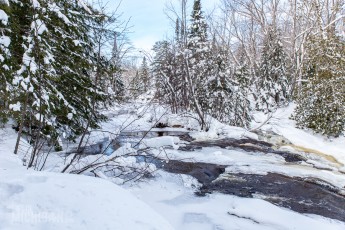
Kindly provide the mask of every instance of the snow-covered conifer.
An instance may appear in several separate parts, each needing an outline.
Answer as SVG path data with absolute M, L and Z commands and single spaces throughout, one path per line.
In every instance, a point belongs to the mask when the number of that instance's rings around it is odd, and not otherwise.
M 232 120 L 233 112 L 234 107 L 233 106 L 232 96 L 234 95 L 235 91 L 234 85 L 231 78 L 231 73 L 227 54 L 224 50 L 213 47 L 211 59 L 210 72 L 207 86 L 208 88 L 209 95 L 205 95 L 208 99 L 209 107 L 209 111 L 210 115 L 214 117 L 223 122 L 228 123 Z
M 12 82 L 15 94 L 11 103 L 19 104 L 20 110 L 16 110 L 15 116 L 21 126 L 29 124 L 38 127 L 38 134 L 55 139 L 62 134 L 72 138 L 82 132 L 86 126 L 95 128 L 100 117 L 95 110 L 95 104 L 102 98 L 97 86 L 93 84 L 90 74 L 94 66 L 92 53 L 93 45 L 89 38 L 89 20 L 92 20 L 92 10 L 78 1 L 51 0 L 47 1 L 39 0 L 29 0 L 27 1 L 10 1 L 11 12 L 19 17 L 11 17 L 9 23 L 11 27 L 11 38 L 14 42 L 10 46 L 12 67 L 15 74 Z
M 0 125 L 8 119 L 9 115 L 8 106 L 10 85 L 9 82 L 9 76 L 10 68 L 8 60 L 10 55 L 8 47 L 9 47 L 11 41 L 8 35 L 10 31 L 8 24 L 9 15 L 5 12 L 9 10 L 7 2 L 0 1 Z
M 233 108 L 233 117 L 229 124 L 236 126 L 248 128 L 249 124 L 252 119 L 251 114 L 252 110 L 251 105 L 249 99 L 251 93 L 250 86 L 251 86 L 250 81 L 250 74 L 248 66 L 246 62 L 243 57 L 240 60 L 240 65 L 235 68 L 233 79 L 235 83 L 235 88 L 234 93 L 232 98 Z
M 209 96 L 210 92 L 208 91 L 210 82 L 210 65 L 212 64 L 211 59 L 211 46 L 207 38 L 207 26 L 201 7 L 200 0 L 195 0 L 191 17 L 191 24 L 188 32 L 187 49 L 184 51 L 186 67 L 185 81 L 189 90 L 189 95 L 191 98 L 193 110 L 197 113 L 201 124 L 204 129 L 206 129 L 206 125 L 205 118 L 210 109 Z
M 179 98 L 177 98 L 177 92 L 176 88 L 174 84 L 174 78 L 178 77 L 173 73 L 176 69 L 174 56 L 173 52 L 171 48 L 171 44 L 167 41 L 160 41 L 155 44 L 153 48 L 155 54 L 153 59 L 152 68 L 152 75 L 155 80 L 156 88 L 156 95 L 158 99 L 159 97 L 160 102 L 170 105 L 173 112 L 177 112 L 178 102 Z
M 290 96 L 289 93 L 290 92 L 289 85 L 289 79 L 286 62 L 286 55 L 284 51 L 280 36 L 276 28 L 271 26 L 268 30 L 264 40 L 259 70 L 259 75 L 257 79 L 258 83 L 258 90 L 257 97 L 258 99 L 257 108 L 267 113 L 272 112 L 277 108 L 287 104 Z
M 152 84 L 152 79 L 150 79 L 150 69 L 148 65 L 146 57 L 144 56 L 142 60 L 142 62 L 139 71 L 139 75 L 141 79 L 143 84 L 142 87 L 143 92 L 147 92 Z
M 297 100 L 297 105 L 294 116 L 298 127 L 304 128 L 308 128 L 328 136 L 338 136 L 345 132 L 345 78 L 345 42 L 340 38 L 330 34 L 326 37 L 322 36 L 312 36 L 308 42 L 308 51 L 309 49 L 307 68 L 303 71 L 307 82 L 303 85 L 303 89 L 301 94 Z

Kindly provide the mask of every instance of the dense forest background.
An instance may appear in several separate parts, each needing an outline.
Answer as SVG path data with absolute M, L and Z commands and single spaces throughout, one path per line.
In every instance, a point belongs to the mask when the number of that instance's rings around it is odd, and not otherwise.
M 295 0 L 287 1 L 271 0 L 267 1 L 245 0 L 224 0 L 214 14 L 207 16 L 203 13 L 200 1 L 194 1 L 193 9 L 190 17 L 186 9 L 187 1 L 181 1 L 180 10 L 170 7 L 171 15 L 176 17 L 175 35 L 170 40 L 158 42 L 154 48 L 156 54 L 154 58 L 152 71 L 156 80 L 158 97 L 171 106 L 173 111 L 195 111 L 206 130 L 207 116 L 210 115 L 225 123 L 248 128 L 252 112 L 258 110 L 269 114 L 291 102 L 298 104 L 293 117 L 300 128 L 310 128 L 325 135 L 338 136 L 344 131 L 344 99 L 345 94 L 344 79 L 344 1 L 299 1 Z

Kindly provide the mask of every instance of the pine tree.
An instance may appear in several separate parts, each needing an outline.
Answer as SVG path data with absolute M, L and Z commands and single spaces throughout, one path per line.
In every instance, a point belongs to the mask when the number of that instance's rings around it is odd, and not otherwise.
M 117 101 L 123 101 L 125 96 L 125 86 L 123 78 L 123 74 L 124 70 L 119 66 L 114 65 L 110 66 L 110 76 L 113 76 L 109 78 L 112 80 L 111 86 L 112 86 L 107 92 L 108 94 L 113 93 L 114 93 L 115 99 Z
M 136 97 L 148 91 L 152 85 L 152 79 L 150 79 L 150 70 L 147 62 L 146 57 L 143 57 L 142 62 L 133 79 L 131 85 L 133 86 L 131 86 L 133 93 L 131 94 L 135 97 Z
M 260 66 L 258 79 L 259 83 L 258 96 L 257 94 L 258 100 L 257 108 L 265 112 L 265 113 L 272 112 L 277 108 L 282 106 L 286 104 L 290 98 L 289 94 L 290 90 L 289 91 L 288 73 L 286 65 L 286 55 L 283 48 L 278 31 L 273 27 L 269 27 L 268 31 L 265 37 L 263 47 Z
M 307 47 L 309 51 L 307 67 L 304 72 L 307 83 L 303 85 L 303 89 L 301 94 L 297 101 L 297 106 L 295 110 L 294 118 L 298 127 L 303 128 L 309 128 L 319 133 L 329 136 L 338 136 L 345 132 L 345 62 L 344 58 L 345 54 L 345 41 L 334 35 L 328 34 L 328 37 L 320 35 L 310 37 Z
M 35 133 L 30 129 L 28 130 L 34 140 L 33 141 L 37 140 L 45 128 L 45 124 L 52 122 L 51 109 L 54 106 L 52 98 L 55 89 L 51 81 L 54 77 L 55 71 L 51 63 L 53 59 L 53 56 L 50 41 L 51 40 L 46 23 L 49 23 L 48 14 L 48 4 L 37 2 L 39 1 L 21 1 L 23 2 L 12 1 L 11 4 L 13 15 L 21 14 L 27 16 L 24 18 L 18 18 L 11 17 L 10 26 L 14 28 L 11 35 L 14 41 L 19 41 L 19 44 L 14 44 L 11 48 L 16 55 L 13 58 L 13 66 L 15 71 L 15 76 L 13 80 L 13 88 L 16 93 L 13 102 L 21 105 L 20 111 L 16 110 L 14 114 L 17 115 L 17 120 L 20 127 L 15 152 L 17 152 L 20 137 L 22 133 L 24 126 L 31 127 L 39 127 Z M 38 148 L 36 143 L 34 149 Z
M 0 1 L 0 125 L 8 120 L 9 116 L 8 106 L 9 96 L 10 85 L 8 80 L 9 80 L 10 69 L 8 61 L 10 53 L 8 48 L 10 44 L 10 39 L 8 36 L 10 29 L 8 25 L 8 15 L 9 7 L 7 3 Z
M 248 98 L 249 92 L 249 75 L 245 66 L 237 71 L 236 74 L 232 74 L 228 53 L 223 47 L 217 47 L 216 42 L 211 43 L 207 37 L 207 25 L 205 21 L 201 7 L 200 1 L 196 0 L 194 3 L 190 27 L 186 46 L 184 46 L 182 39 L 179 39 L 180 33 L 179 20 L 176 21 L 175 36 L 174 43 L 162 42 L 157 43 L 154 49 L 156 53 L 153 63 L 153 73 L 157 83 L 157 95 L 162 102 L 169 104 L 173 112 L 184 111 L 192 111 L 197 113 L 201 125 L 203 129 L 207 130 L 206 117 L 210 115 L 225 123 L 238 126 L 247 127 L 251 118 L 250 113 L 250 106 Z
M 209 87 L 210 67 L 211 64 L 210 59 L 211 55 L 210 44 L 207 39 L 207 25 L 201 9 L 201 5 L 200 0 L 195 0 L 191 17 L 191 23 L 188 36 L 187 47 L 185 59 L 186 64 L 185 67 L 186 68 L 185 81 L 188 86 L 189 95 L 191 99 L 193 109 L 198 115 L 202 129 L 207 129 L 206 125 L 206 116 L 210 109 L 210 105 L 208 98 L 209 93 L 208 91 Z
M 235 68 L 234 78 L 235 84 L 235 90 L 232 99 L 234 111 L 233 112 L 233 118 L 230 122 L 231 125 L 236 126 L 247 128 L 249 127 L 249 124 L 252 119 L 251 112 L 252 111 L 249 99 L 251 93 L 250 88 L 250 74 L 248 66 L 243 59 L 240 59 L 240 65 Z
M 12 54 L 11 62 L 15 75 L 13 81 L 14 93 L 12 103 L 20 105 L 20 111 L 15 111 L 15 116 L 21 128 L 18 137 L 18 141 L 22 132 L 22 128 L 28 124 L 38 127 L 37 135 L 56 139 L 58 135 L 65 135 L 71 139 L 85 130 L 85 127 L 96 127 L 100 117 L 94 106 L 104 97 L 99 94 L 98 86 L 94 85 L 91 78 L 91 74 L 95 59 L 92 55 L 93 45 L 89 38 L 89 20 L 92 20 L 92 11 L 78 1 L 53 0 L 47 1 L 40 0 L 34 1 L 27 0 L 19 2 L 10 0 L 11 13 L 20 17 L 11 17 L 9 22 L 11 27 L 11 38 L 12 42 L 10 48 Z
M 143 92 L 143 82 L 140 77 L 139 72 L 138 70 L 137 70 L 133 79 L 132 78 L 131 87 L 131 91 L 132 91 L 131 95 L 135 98 L 142 94 Z
M 95 85 L 91 78 L 94 67 L 97 65 L 96 58 L 93 54 L 94 46 L 89 36 L 90 30 L 90 21 L 94 20 L 93 16 L 94 12 L 92 8 L 86 5 L 79 0 L 75 1 L 58 0 L 57 3 L 62 12 L 67 18 L 59 16 L 57 12 L 52 12 L 56 20 L 61 21 L 56 25 L 63 25 L 57 30 L 56 38 L 60 37 L 65 38 L 57 40 L 55 55 L 54 54 L 58 78 L 55 82 L 57 88 L 61 93 L 67 103 L 65 104 L 71 112 L 69 112 L 70 116 L 61 116 L 61 123 L 60 127 L 67 130 L 71 137 L 79 134 L 85 130 L 85 125 L 91 128 L 98 127 L 98 122 L 104 118 L 97 111 L 95 105 L 101 101 L 105 101 L 105 96 L 101 93 L 101 89 L 99 85 Z M 73 114 L 71 120 L 71 113 Z
M 173 73 L 175 69 L 174 66 L 174 60 L 171 45 L 168 41 L 160 41 L 155 44 L 153 48 L 155 54 L 153 58 L 152 69 L 153 78 L 155 79 L 156 89 L 156 97 L 160 99 L 160 102 L 170 105 L 173 112 L 177 112 L 177 103 L 178 99 L 176 96 L 176 89 L 173 84 L 173 78 L 175 77 Z
M 228 54 L 225 49 L 221 47 L 217 48 L 214 44 L 212 55 L 212 68 L 209 89 L 210 95 L 209 99 L 210 107 L 210 114 L 214 117 L 223 122 L 233 126 L 248 127 L 251 120 L 251 108 L 249 100 L 250 90 L 250 77 L 249 70 L 244 60 L 243 55 L 239 58 L 240 65 L 236 67 L 232 68 L 230 63 Z
M 124 70 L 122 66 L 119 49 L 118 50 L 117 38 L 118 34 L 119 33 L 115 32 L 112 54 L 110 69 L 110 82 L 109 86 L 111 90 L 115 95 L 115 99 L 118 101 L 123 101 L 126 93 L 125 92 L 125 86 L 123 78 L 123 74 Z M 108 94 L 110 90 L 108 89 Z
M 211 61 L 212 62 L 211 66 L 210 75 L 208 80 L 209 82 L 207 86 L 210 94 L 208 95 L 209 111 L 210 115 L 219 120 L 226 123 L 230 123 L 233 118 L 233 103 L 232 98 L 234 94 L 235 88 L 232 86 L 234 85 L 230 78 L 230 70 L 228 61 L 228 57 L 225 51 L 221 49 L 217 49 L 213 46 L 213 53 Z
M 203 13 L 201 9 L 201 1 L 199 0 L 195 0 L 193 5 L 193 9 L 191 17 L 191 24 L 188 36 L 189 38 L 189 45 L 194 46 L 197 44 L 202 45 L 202 43 L 207 41 L 207 26 Z
M 150 70 L 147 61 L 146 57 L 144 56 L 142 60 L 142 61 L 141 65 L 139 69 L 139 78 L 141 79 L 142 83 L 140 89 L 141 93 L 142 91 L 143 93 L 148 91 L 151 85 L 150 72 Z

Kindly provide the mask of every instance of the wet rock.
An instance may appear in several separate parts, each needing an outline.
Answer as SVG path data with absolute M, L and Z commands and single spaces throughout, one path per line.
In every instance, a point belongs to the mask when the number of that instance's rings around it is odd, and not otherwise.
M 168 127 L 168 124 L 160 122 L 158 123 L 153 127 L 156 128 L 164 128 Z
M 304 213 L 315 214 L 343 221 L 345 221 L 345 197 L 339 194 L 341 192 L 332 186 L 322 182 L 322 184 L 312 180 L 307 180 L 302 178 L 290 177 L 274 173 L 269 173 L 266 175 L 239 174 L 231 174 L 225 175 L 221 178 L 209 183 L 205 183 L 197 194 L 198 195 L 204 195 L 211 192 L 217 192 L 239 196 L 252 198 L 254 197 L 263 199 L 279 206 L 285 207 L 300 213 Z
M 202 147 L 200 146 L 195 145 L 191 144 L 186 144 L 188 145 L 179 146 L 178 150 L 185 151 L 193 151 L 202 149 Z
M 202 141 L 198 141 L 192 142 L 192 144 L 197 145 L 204 147 L 208 147 L 217 146 L 223 148 L 227 148 L 231 147 L 236 148 L 240 148 L 246 151 L 246 150 L 251 151 L 260 151 L 261 149 L 265 149 L 270 148 L 274 145 L 271 144 L 266 142 L 248 138 L 241 139 L 227 138 L 223 138 L 225 139 L 221 139 Z
M 276 205 L 288 208 L 297 212 L 304 213 L 315 214 L 343 221 L 345 221 L 345 196 L 341 195 L 341 191 L 323 181 L 318 181 L 317 179 L 290 177 L 275 173 L 269 173 L 266 175 L 240 174 L 224 174 L 226 166 L 213 164 L 194 162 L 184 162 L 175 160 L 171 160 L 161 165 L 162 169 L 171 173 L 184 174 L 192 176 L 198 180 L 202 185 L 200 189 L 196 192 L 196 195 L 203 196 L 209 193 L 218 192 L 225 194 L 235 195 L 240 197 L 257 198 L 263 199 Z
M 212 164 L 195 162 L 185 162 L 174 160 L 170 160 L 170 161 L 162 165 L 162 169 L 166 171 L 171 173 L 186 174 L 192 176 L 197 179 L 199 183 L 205 184 L 209 184 L 225 171 L 226 166 Z
M 194 141 L 194 137 L 193 139 L 189 134 L 190 133 L 184 133 L 186 134 L 179 135 L 180 140 L 188 142 L 190 142 Z
M 200 190 L 199 194 L 203 195 L 210 192 L 219 192 L 244 197 L 257 197 L 268 201 L 274 204 L 291 209 L 297 212 L 315 214 L 343 221 L 345 221 L 345 197 L 338 194 L 337 189 L 329 185 L 323 185 L 301 178 L 289 177 L 274 173 L 269 173 L 266 175 L 258 175 L 236 174 L 227 175 L 228 179 L 223 178 L 204 185 Z

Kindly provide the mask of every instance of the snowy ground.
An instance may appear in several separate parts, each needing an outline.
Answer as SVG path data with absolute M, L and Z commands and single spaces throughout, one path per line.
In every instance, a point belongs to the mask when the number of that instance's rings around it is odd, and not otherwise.
M 345 223 L 315 215 L 297 213 L 285 208 L 279 207 L 261 199 L 245 198 L 215 193 L 202 197 L 195 196 L 194 192 L 199 185 L 196 179 L 186 175 L 172 174 L 158 170 L 153 178 L 137 183 L 126 184 L 122 188 L 105 180 L 82 176 L 25 170 L 20 159 L 25 156 L 24 149 L 19 157 L 11 155 L 16 135 L 12 129 L 0 130 L 0 229 L 144 229 L 232 229 L 345 229 Z M 311 177 L 325 181 L 342 190 L 345 185 L 344 165 L 345 161 L 345 139 L 342 137 L 331 141 L 307 131 L 294 128 L 294 122 L 288 119 L 293 107 L 279 110 L 262 129 L 274 131 L 288 139 L 293 144 L 279 147 L 302 155 L 309 160 L 302 164 L 289 164 L 281 156 L 213 147 L 208 147 L 192 152 L 176 150 L 185 143 L 174 137 L 157 137 L 143 141 L 142 147 L 153 147 L 153 153 L 160 154 L 164 145 L 169 147 L 164 149 L 166 159 L 178 159 L 184 161 L 214 163 L 228 165 L 226 172 L 235 173 L 263 174 L 274 172 L 288 176 Z M 176 127 L 165 131 L 190 132 L 192 136 L 198 140 L 229 137 L 234 138 L 248 138 L 259 139 L 258 135 L 236 127 L 225 126 L 217 121 L 213 121 L 209 132 L 201 132 L 196 121 L 187 117 L 169 116 L 163 108 L 148 107 L 138 104 L 133 104 L 123 107 L 112 108 L 104 113 L 111 119 L 102 125 L 102 131 L 92 131 L 89 144 L 94 144 L 104 139 L 111 140 L 122 131 L 144 131 L 150 129 L 152 125 L 161 122 Z M 62 162 L 58 154 L 53 154 L 48 160 L 46 171 L 60 171 Z M 257 127 L 266 117 L 257 113 L 253 127 Z M 307 148 L 310 153 L 301 153 L 300 148 Z M 121 153 L 118 150 L 106 158 Z
M 12 140 L 11 130 L 7 130 L 7 136 L 1 135 L 0 150 L 0 229 L 5 230 L 54 229 L 58 230 L 65 229 L 107 229 L 111 230 L 116 229 L 173 229 L 170 224 L 155 211 L 146 204 L 136 198 L 127 191 L 117 185 L 101 179 L 83 176 L 35 171 L 26 169 L 19 158 L 11 153 L 8 143 Z

